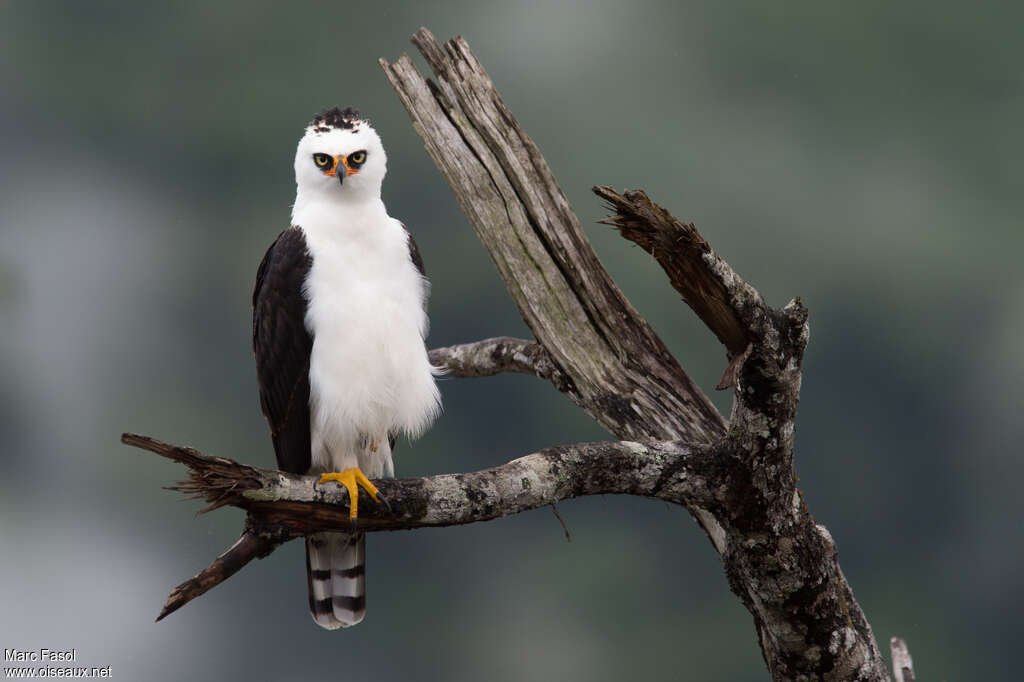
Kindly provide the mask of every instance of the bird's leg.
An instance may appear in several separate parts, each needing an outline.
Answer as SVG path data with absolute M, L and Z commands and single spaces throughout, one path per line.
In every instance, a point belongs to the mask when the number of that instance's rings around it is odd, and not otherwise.
M 376 453 L 378 450 L 380 442 L 378 438 L 375 437 L 370 439 L 368 443 L 363 445 L 364 450 L 368 448 L 371 453 Z M 389 513 L 393 513 L 393 511 L 389 501 L 383 494 L 378 492 L 376 500 L 384 504 Z
M 354 524 L 358 516 L 358 487 L 365 489 L 376 502 L 382 501 L 378 496 L 378 489 L 366 477 L 360 469 L 356 467 L 339 472 L 323 473 L 318 482 L 322 484 L 329 481 L 334 481 L 344 486 L 349 491 L 350 507 L 350 518 Z

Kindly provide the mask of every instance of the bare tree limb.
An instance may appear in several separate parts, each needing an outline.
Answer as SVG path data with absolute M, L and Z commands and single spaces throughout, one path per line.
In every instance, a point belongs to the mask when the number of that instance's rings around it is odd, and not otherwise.
M 915 678 L 913 667 L 913 663 L 905 641 L 901 638 L 897 637 L 892 637 L 890 641 L 893 676 L 894 682 L 914 682 Z
M 165 488 L 182 492 L 192 495 L 186 499 L 204 498 L 211 504 L 199 512 L 205 513 L 226 505 L 246 490 L 258 489 L 262 486 L 264 478 L 262 470 L 241 464 L 229 459 L 206 455 L 192 448 L 172 445 L 147 436 L 129 433 L 123 433 L 120 440 L 124 444 L 146 450 L 185 465 L 189 469 L 190 480 Z
M 177 586 L 171 593 L 156 620 L 158 622 L 191 601 L 227 579 L 255 558 L 262 558 L 272 552 L 280 543 L 261 535 L 257 535 L 246 530 L 236 543 L 215 559 L 211 565 L 192 578 Z
M 713 332 L 732 354 L 738 355 L 746 349 L 752 339 L 743 320 L 742 308 L 749 304 L 761 309 L 767 308 L 757 292 L 743 282 L 722 259 L 717 256 L 692 223 L 682 222 L 654 202 L 641 190 L 627 191 L 621 194 L 606 186 L 593 187 L 593 192 L 606 201 L 615 214 L 598 222 L 614 226 L 623 236 L 653 255 L 669 276 L 672 286 L 682 294 L 684 300 Z
M 531 374 L 550 381 L 561 392 L 572 393 L 572 383 L 553 361 L 549 353 L 538 343 L 510 337 L 496 337 L 476 342 L 434 349 L 429 354 L 431 363 L 445 368 L 453 377 L 483 377 L 505 372 L 513 372 Z
M 595 442 L 550 447 L 496 467 L 470 473 L 447 474 L 421 478 L 376 480 L 375 484 L 390 501 L 390 508 L 376 504 L 361 491 L 360 515 L 354 526 L 349 516 L 348 491 L 334 483 L 318 484 L 317 477 L 294 475 L 275 470 L 258 469 L 135 434 L 123 434 L 122 442 L 184 463 L 189 468 L 189 480 L 170 488 L 224 506 L 244 508 L 253 517 L 252 532 L 275 529 L 277 541 L 324 531 L 378 531 L 450 526 L 491 520 L 581 496 L 601 494 L 624 494 L 651 497 L 681 505 L 698 504 L 709 498 L 703 470 L 708 468 L 714 448 L 675 441 L 657 442 Z M 181 450 L 191 453 L 187 459 L 177 456 Z
M 681 505 L 699 504 L 708 497 L 703 471 L 715 455 L 708 445 L 691 446 L 681 442 L 600 442 L 551 447 L 497 467 L 471 473 L 443 475 L 411 479 L 387 479 L 374 481 L 382 494 L 390 501 L 390 508 L 376 504 L 362 492 L 358 522 L 349 519 L 349 494 L 334 483 L 318 484 L 316 477 L 291 475 L 280 471 L 258 469 L 137 434 L 123 434 L 121 441 L 185 464 L 189 471 L 189 479 L 171 488 L 211 502 L 207 510 L 228 504 L 247 510 L 246 527 L 240 540 L 195 577 L 179 585 L 169 597 L 157 621 L 233 575 L 253 558 L 262 558 L 288 540 L 321 531 L 358 529 L 366 532 L 449 526 L 491 520 L 582 496 L 601 494 L 625 494 L 652 497 Z
M 630 190 L 620 194 L 610 187 L 596 186 L 593 192 L 606 201 L 615 214 L 598 222 L 615 226 L 623 236 L 653 255 L 668 275 L 672 286 L 682 294 L 684 300 L 716 335 L 726 348 L 731 361 L 717 388 L 735 387 L 741 367 L 757 343 L 777 330 L 772 310 L 753 287 L 749 285 L 720 257 L 711 248 L 692 223 L 684 223 L 650 199 L 643 190 Z

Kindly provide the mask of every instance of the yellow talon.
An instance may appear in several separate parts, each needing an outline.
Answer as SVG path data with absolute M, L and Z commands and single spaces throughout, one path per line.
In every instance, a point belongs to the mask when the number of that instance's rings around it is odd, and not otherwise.
M 350 519 L 356 519 L 358 515 L 358 486 L 363 487 L 375 501 L 379 502 L 378 489 L 370 482 L 359 468 L 352 468 L 339 473 L 335 472 L 322 474 L 319 481 L 320 484 L 330 481 L 338 482 L 348 490 L 350 499 Z

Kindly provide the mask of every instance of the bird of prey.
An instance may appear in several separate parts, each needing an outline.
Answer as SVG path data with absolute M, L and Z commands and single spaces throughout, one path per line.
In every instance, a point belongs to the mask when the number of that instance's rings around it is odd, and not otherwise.
M 378 134 L 355 110 L 333 108 L 315 116 L 299 142 L 295 158 L 296 195 L 290 227 L 279 234 L 259 265 L 253 300 L 253 333 L 261 406 L 269 425 L 279 468 L 290 473 L 320 475 L 318 485 L 342 484 L 349 490 L 351 518 L 357 518 L 358 485 L 379 502 L 376 488 L 368 479 L 394 476 L 392 452 L 397 434 L 415 437 L 428 427 L 440 410 L 440 397 L 424 343 L 428 322 L 425 308 L 428 287 L 417 245 L 402 223 L 389 216 L 380 194 L 386 170 L 386 155 Z M 365 616 L 365 536 L 354 533 L 318 533 L 305 539 L 310 610 L 316 623 L 329 630 L 358 624 Z

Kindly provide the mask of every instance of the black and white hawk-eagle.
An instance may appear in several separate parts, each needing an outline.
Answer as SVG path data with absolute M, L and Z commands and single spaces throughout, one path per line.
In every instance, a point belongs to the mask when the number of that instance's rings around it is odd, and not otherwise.
M 356 519 L 359 485 L 377 499 L 377 490 L 368 479 L 394 476 L 392 450 L 397 434 L 420 435 L 440 412 L 440 398 L 424 343 L 428 322 L 425 308 L 428 286 L 416 244 L 402 223 L 389 216 L 380 195 L 387 159 L 378 134 L 355 111 L 334 109 L 318 114 L 306 129 L 295 154 L 296 195 L 290 227 L 278 236 L 259 266 L 253 299 L 254 313 L 253 333 L 261 406 L 269 424 L 279 468 L 290 473 L 321 475 L 320 484 L 336 481 L 350 490 L 351 516 Z M 306 552 L 310 609 L 315 622 L 328 630 L 355 625 L 365 616 L 365 536 L 360 533 L 322 533 L 306 538 Z

